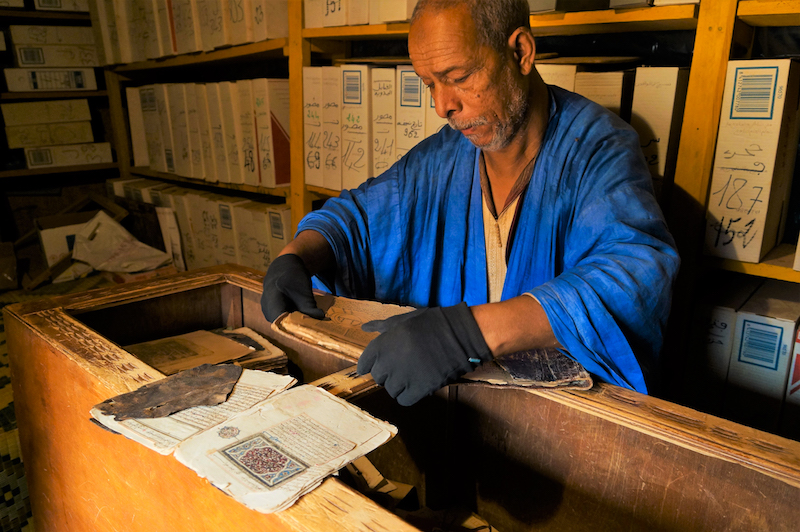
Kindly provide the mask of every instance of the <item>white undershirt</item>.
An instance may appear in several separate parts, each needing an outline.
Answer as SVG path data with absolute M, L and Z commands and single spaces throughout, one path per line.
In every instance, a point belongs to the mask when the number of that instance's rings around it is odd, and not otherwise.
M 509 237 L 519 200 L 517 196 L 495 219 L 488 206 L 484 196 L 482 200 L 483 212 L 483 220 L 486 251 L 488 290 L 488 299 L 490 303 L 497 302 L 501 300 L 507 269 L 506 254 Z

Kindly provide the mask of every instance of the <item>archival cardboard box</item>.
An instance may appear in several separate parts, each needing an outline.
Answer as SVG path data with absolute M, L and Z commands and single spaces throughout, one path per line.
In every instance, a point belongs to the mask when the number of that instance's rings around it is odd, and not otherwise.
M 733 347 L 737 313 L 763 283 L 763 279 L 734 272 L 723 271 L 717 272 L 702 281 L 700 297 L 693 313 L 692 335 L 693 367 L 688 376 L 691 383 L 689 387 L 697 404 L 702 406 L 712 412 L 718 412 L 723 403 L 723 396 Z
M 781 414 L 780 429 L 780 435 L 796 440 L 800 440 L 800 335 L 800 330 L 798 330 L 795 339 L 787 385 Z
M 738 60 L 729 62 L 725 87 L 706 219 L 705 248 L 708 254 L 734 260 L 757 263 L 782 238 L 798 141 L 798 93 L 800 89 L 800 72 L 796 61 L 788 59 L 771 60 Z
M 725 394 L 725 414 L 732 419 L 766 430 L 777 430 L 782 402 L 784 397 L 797 324 L 800 319 L 800 285 L 786 281 L 767 280 L 738 312 L 734 339 Z
M 81 212 L 55 215 L 37 218 L 35 222 L 42 250 L 45 256 L 48 267 L 53 266 L 65 255 L 71 251 L 76 234 L 83 226 L 87 222 L 94 217 L 96 211 L 90 212 Z M 61 282 L 71 280 L 79 277 L 92 269 L 89 265 L 75 263 L 52 282 Z

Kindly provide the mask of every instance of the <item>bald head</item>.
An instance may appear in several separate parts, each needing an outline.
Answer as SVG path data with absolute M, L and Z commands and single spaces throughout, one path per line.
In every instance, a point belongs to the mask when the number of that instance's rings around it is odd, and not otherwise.
M 530 28 L 530 12 L 527 0 L 419 0 L 412 15 L 411 26 L 424 14 L 462 6 L 466 7 L 469 11 L 475 27 L 475 36 L 479 45 L 487 46 L 500 53 L 504 52 L 507 46 L 509 36 L 519 27 Z

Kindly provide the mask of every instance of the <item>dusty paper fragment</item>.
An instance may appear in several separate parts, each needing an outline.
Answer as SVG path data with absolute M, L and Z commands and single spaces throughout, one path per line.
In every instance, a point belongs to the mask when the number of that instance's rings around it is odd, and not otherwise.
M 131 418 L 157 418 L 166 416 L 191 407 L 216 405 L 225 401 L 242 373 L 242 368 L 231 364 L 215 366 L 205 364 L 141 387 L 133 392 L 120 395 L 100 403 L 95 407 L 103 414 L 113 416 L 116 422 Z

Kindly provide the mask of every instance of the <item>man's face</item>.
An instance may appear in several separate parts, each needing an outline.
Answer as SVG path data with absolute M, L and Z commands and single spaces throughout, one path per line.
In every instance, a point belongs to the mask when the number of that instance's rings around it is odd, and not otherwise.
M 528 111 L 528 99 L 521 77 L 515 73 L 513 61 L 490 48 L 478 44 L 474 25 L 467 8 L 461 7 L 426 13 L 415 22 L 409 33 L 409 51 L 415 71 L 432 92 L 438 115 L 447 119 L 452 128 L 460 131 L 477 147 L 487 151 L 499 150 L 507 146 L 524 122 Z

